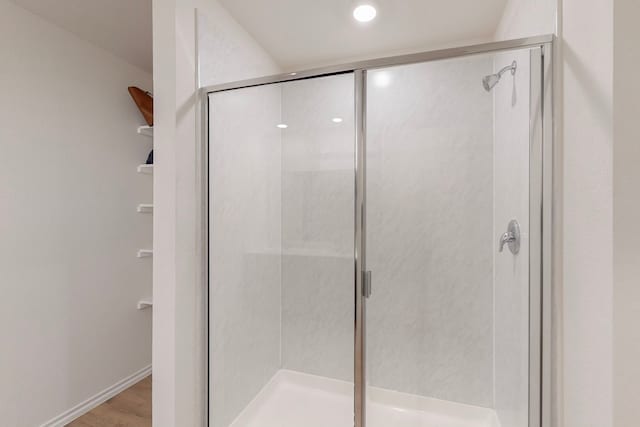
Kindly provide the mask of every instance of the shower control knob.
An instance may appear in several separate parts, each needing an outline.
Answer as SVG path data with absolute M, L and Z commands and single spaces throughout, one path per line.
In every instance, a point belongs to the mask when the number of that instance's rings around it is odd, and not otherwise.
M 500 237 L 499 244 L 499 252 L 503 252 L 505 244 L 507 245 L 509 249 L 514 255 L 518 253 L 520 248 L 520 230 L 519 223 L 515 220 L 509 221 L 508 230 Z

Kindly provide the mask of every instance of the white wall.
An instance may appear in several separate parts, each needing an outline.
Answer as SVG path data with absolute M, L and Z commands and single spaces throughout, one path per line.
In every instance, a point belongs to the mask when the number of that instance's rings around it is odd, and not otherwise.
M 196 368 L 190 370 L 183 368 L 179 374 L 187 377 L 184 382 L 190 382 L 192 390 L 177 390 L 176 374 L 176 330 L 177 326 L 176 311 L 176 263 L 175 259 L 176 161 L 173 151 L 176 134 L 177 53 L 176 44 L 176 6 L 174 0 L 154 0 L 153 5 L 154 135 L 154 217 L 153 221 L 154 255 L 153 282 L 154 311 L 153 320 L 153 387 L 152 391 L 153 407 L 152 417 L 154 426 L 175 426 L 177 397 L 184 396 L 180 402 L 182 410 L 202 411 L 205 398 L 196 396 L 197 391 L 203 391 L 196 376 L 203 374 Z M 183 349 L 184 358 L 189 358 L 192 363 L 204 363 L 204 358 L 199 359 L 194 353 L 205 349 L 195 346 L 199 335 L 187 332 L 185 336 L 192 340 L 189 347 Z M 196 311 L 191 321 L 194 328 L 204 328 L 195 317 L 198 306 L 194 303 L 187 302 L 184 308 Z M 185 426 L 196 426 L 200 417 L 195 414 L 185 420 Z M 194 86 L 195 75 L 190 81 L 187 72 L 186 84 Z M 193 62 L 195 54 L 187 49 Z M 195 295 L 197 285 L 193 282 L 192 286 Z M 191 143 L 195 145 L 195 134 Z
M 556 29 L 556 17 L 558 0 L 507 0 L 502 17 L 496 30 L 494 38 L 500 40 L 514 39 L 555 33 Z
M 198 72 L 200 87 L 225 83 L 280 73 L 279 67 L 264 49 L 233 18 L 217 1 L 208 1 L 203 4 L 198 4 L 197 31 Z
M 616 0 L 614 12 L 615 25 L 614 32 L 614 138 L 614 277 L 615 281 L 614 296 L 614 421 L 616 427 L 634 427 L 640 418 L 639 398 L 640 394 L 640 316 L 640 251 L 636 240 L 640 233 L 640 199 L 637 194 L 640 181 L 640 135 L 636 117 L 640 109 L 640 81 L 637 77 L 637 71 L 640 66 L 640 50 L 636 47 L 640 36 L 637 20 L 640 15 L 640 3 L 635 0 Z
M 496 37 L 502 39 L 539 34 L 553 29 L 552 8 L 557 7 L 559 16 L 557 29 L 555 98 L 556 118 L 556 162 L 555 249 L 554 298 L 557 305 L 554 329 L 554 423 L 568 427 L 612 426 L 612 402 L 613 237 L 613 0 L 530 0 L 519 2 L 512 0 L 506 11 L 517 9 L 525 13 L 506 14 Z
M 154 311 L 153 364 L 154 368 L 153 411 L 154 426 L 199 426 L 206 407 L 205 375 L 202 369 L 205 364 L 204 310 L 205 306 L 202 271 L 201 234 L 200 164 L 198 159 L 200 127 L 197 108 L 199 84 L 210 84 L 274 73 L 277 68 L 260 47 L 230 16 L 215 0 L 157 0 L 153 2 L 154 36 L 154 85 L 156 125 L 154 142 L 156 159 L 154 179 Z M 205 17 L 203 30 L 210 29 L 212 48 L 205 48 L 198 58 L 198 31 L 196 27 L 196 7 Z M 203 79 L 198 80 L 198 60 L 202 65 L 200 72 Z
M 0 417 L 4 426 L 33 427 L 52 419 L 151 363 L 151 311 L 137 311 L 136 302 L 151 293 L 151 260 L 136 258 L 136 249 L 151 247 L 151 217 L 136 213 L 136 204 L 151 201 L 151 177 L 136 174 L 136 166 L 144 162 L 151 147 L 150 140 L 136 134 L 136 127 L 144 122 L 126 90 L 130 84 L 151 90 L 151 75 L 4 0 L 0 2 L 0 52 L 3 58 L 0 73 L 0 272 L 0 336 L 3 344 L 0 359 Z
M 613 129 L 612 125 L 613 71 L 613 3 L 608 0 L 563 0 L 561 38 L 562 60 L 562 126 L 561 141 L 563 152 L 563 223 L 562 240 L 563 248 L 562 281 L 563 303 L 562 311 L 563 347 L 562 379 L 563 383 L 563 425 L 567 427 L 606 427 L 612 425 L 612 313 L 613 250 L 612 246 L 613 214 Z

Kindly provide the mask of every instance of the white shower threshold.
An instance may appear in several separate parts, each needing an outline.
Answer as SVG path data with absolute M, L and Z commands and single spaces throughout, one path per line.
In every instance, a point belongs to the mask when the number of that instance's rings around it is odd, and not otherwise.
M 280 370 L 229 427 L 353 427 L 353 383 L 286 370 Z M 495 411 L 490 409 L 392 391 L 368 386 L 367 427 L 500 427 Z

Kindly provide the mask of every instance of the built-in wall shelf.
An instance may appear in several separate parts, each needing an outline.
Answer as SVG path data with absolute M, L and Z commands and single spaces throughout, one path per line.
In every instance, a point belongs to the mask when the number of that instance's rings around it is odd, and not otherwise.
M 137 257 L 140 258 L 148 258 L 153 256 L 153 250 L 151 249 L 139 249 L 137 253 Z
M 153 204 L 139 204 L 137 208 L 137 212 L 142 213 L 153 213 Z
M 140 299 L 137 303 L 137 309 L 142 310 L 151 309 L 153 305 L 153 299 L 152 296 Z M 142 125 L 137 128 L 137 134 L 153 139 L 154 130 L 152 126 Z M 141 164 L 137 166 L 137 173 L 142 174 L 153 175 L 154 171 L 154 164 Z M 153 214 L 154 206 L 152 203 L 142 203 L 137 205 L 137 212 L 144 214 Z M 138 249 L 136 254 L 137 258 L 153 258 L 153 248 L 150 249 Z
M 153 299 L 151 298 L 147 298 L 145 299 L 141 299 L 137 304 L 137 308 L 138 310 L 142 310 L 150 308 L 153 306 Z
M 137 133 L 148 137 L 153 137 L 153 128 L 152 126 L 142 125 L 144 126 L 139 126 L 137 129 Z
M 143 174 L 153 174 L 153 164 L 142 164 L 137 167 L 137 172 Z

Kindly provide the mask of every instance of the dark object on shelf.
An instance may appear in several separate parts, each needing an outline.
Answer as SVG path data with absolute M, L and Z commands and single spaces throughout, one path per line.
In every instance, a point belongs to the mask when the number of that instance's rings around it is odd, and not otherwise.
M 128 91 L 142 114 L 145 120 L 149 126 L 153 126 L 154 121 L 153 118 L 153 98 L 150 92 L 143 91 L 143 90 L 137 87 L 128 87 Z
M 153 163 L 153 150 L 151 150 L 147 158 L 146 163 L 148 165 L 152 165 Z

